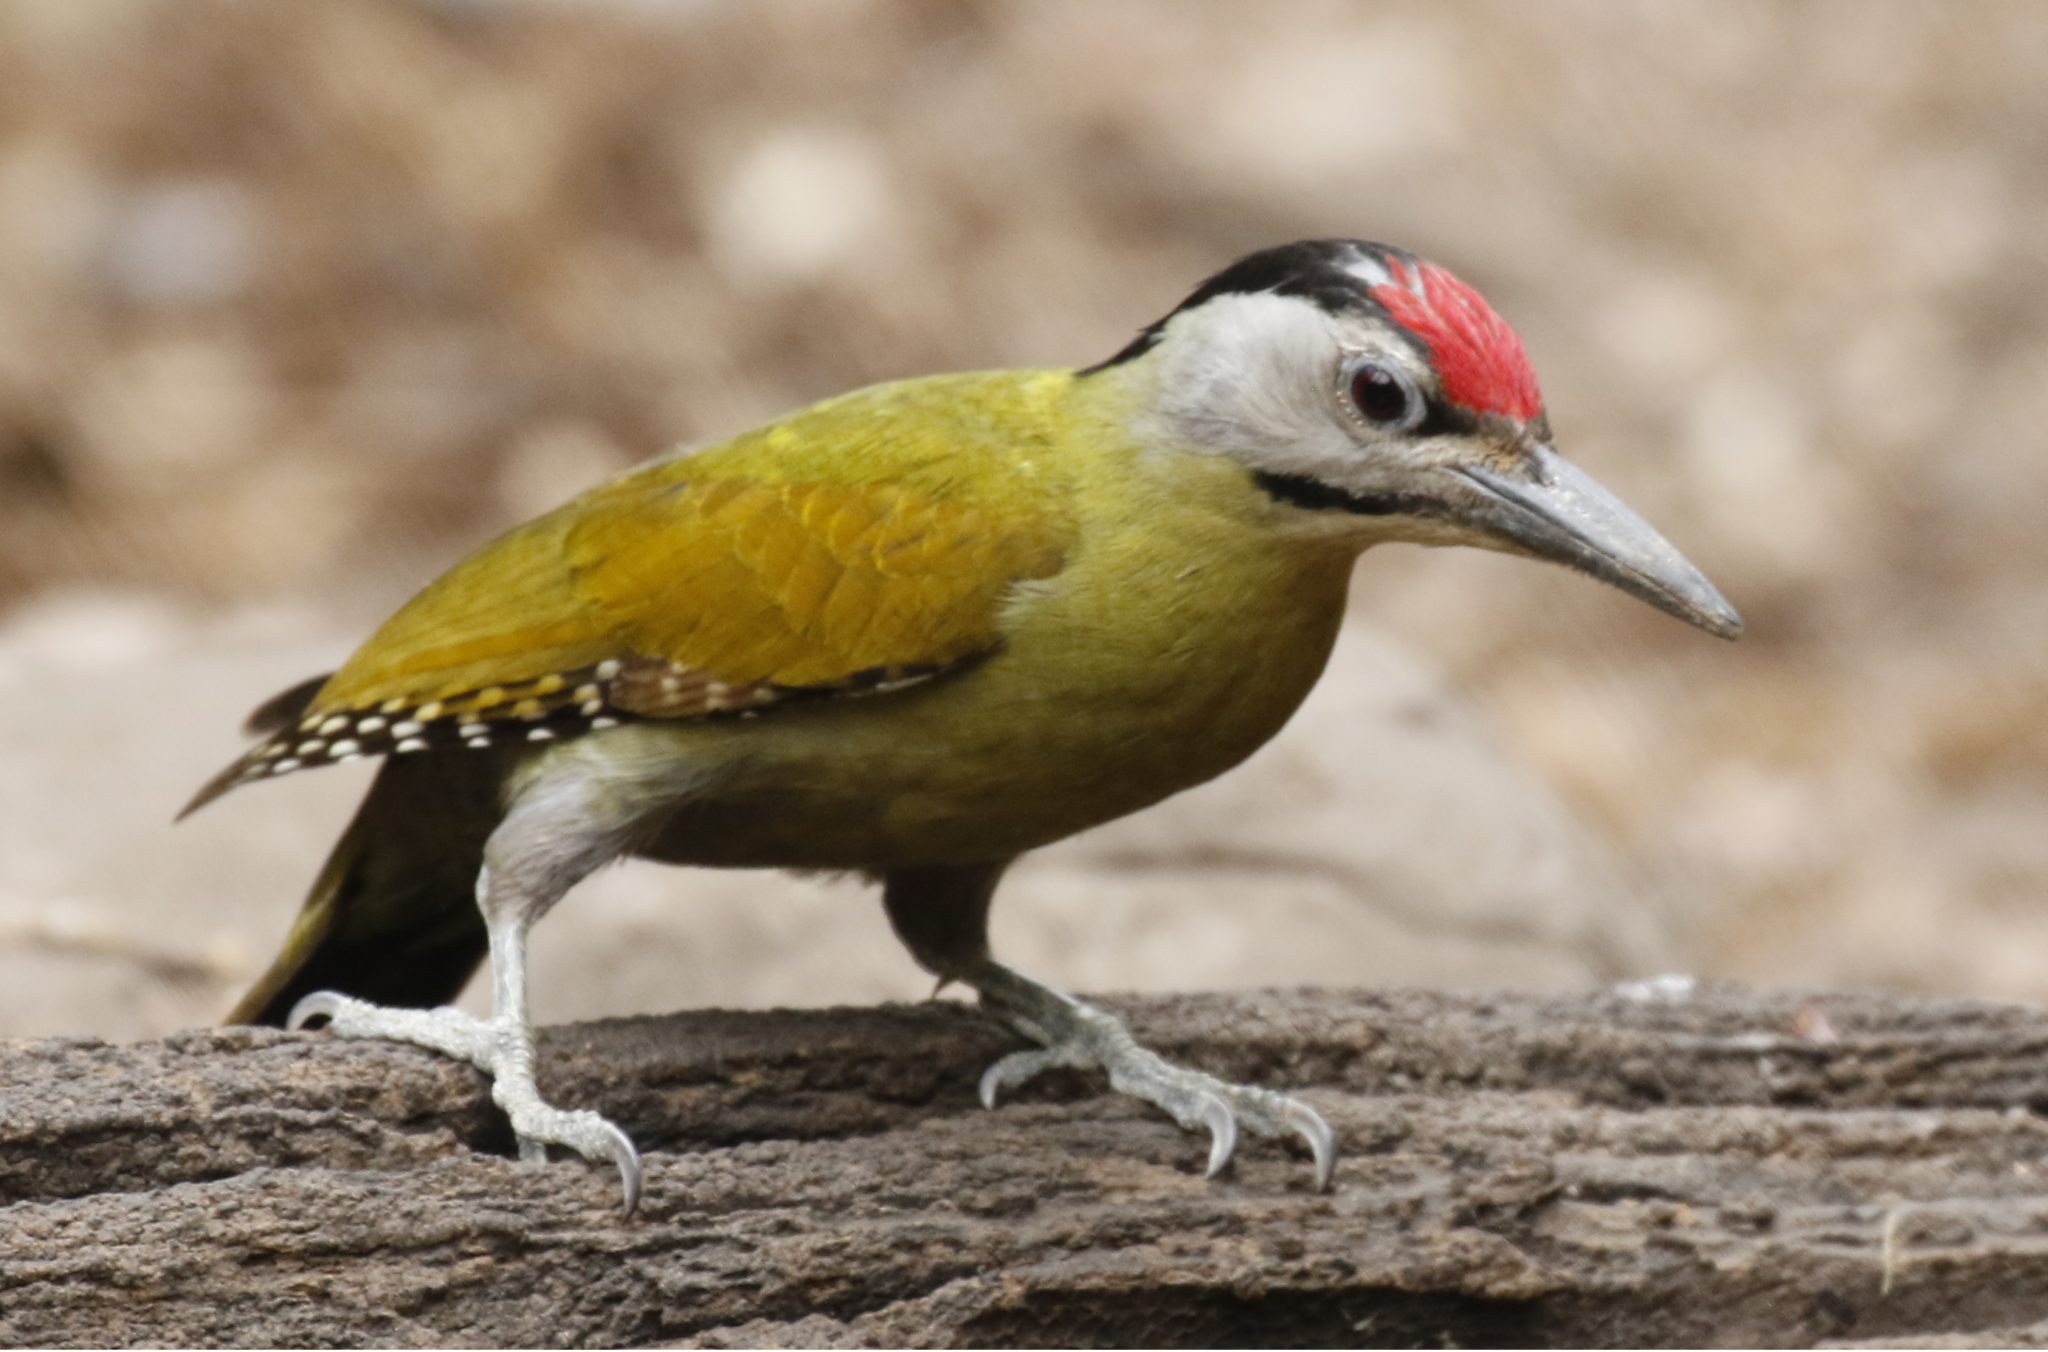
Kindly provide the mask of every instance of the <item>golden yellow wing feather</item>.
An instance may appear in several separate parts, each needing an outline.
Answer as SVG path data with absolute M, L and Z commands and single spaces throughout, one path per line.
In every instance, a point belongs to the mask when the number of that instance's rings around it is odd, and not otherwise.
M 566 549 L 582 603 L 611 618 L 619 643 L 632 653 L 658 656 L 737 685 L 765 682 L 794 688 L 831 683 L 863 670 L 904 665 L 944 665 L 983 651 L 993 643 L 998 608 L 1016 580 L 1046 576 L 1058 567 L 1065 543 L 1041 519 L 1016 523 L 971 502 L 939 500 L 895 485 L 777 484 L 714 481 L 638 493 L 581 516 L 569 536 Z
M 865 456 L 858 473 L 805 477 L 775 443 L 790 435 L 787 423 L 698 455 L 656 463 L 612 482 L 494 541 L 451 570 L 391 618 L 313 697 L 299 715 L 204 788 L 193 807 L 241 783 L 354 756 L 519 739 L 545 741 L 628 717 L 680 718 L 753 713 L 790 699 L 915 684 L 998 648 L 1002 608 L 1016 583 L 1058 572 L 1070 539 L 1061 499 L 1016 462 L 1014 429 L 988 426 L 945 428 L 966 443 L 940 460 L 872 409 L 852 421 L 869 439 L 846 453 Z

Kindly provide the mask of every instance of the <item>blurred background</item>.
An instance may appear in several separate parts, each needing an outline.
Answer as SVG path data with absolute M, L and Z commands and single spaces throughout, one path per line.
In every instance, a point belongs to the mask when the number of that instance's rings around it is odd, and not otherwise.
M 1377 982 L 1575 988 L 1668 970 L 1762 983 L 2048 997 L 2048 8 L 2037 4 L 1199 3 L 1165 0 L 974 3 L 26 0 L 0 6 L 0 1034 L 143 1035 L 214 1018 L 266 959 L 367 779 L 356 765 L 238 794 L 172 832 L 169 817 L 237 749 L 240 716 L 276 689 L 334 665 L 393 607 L 479 541 L 641 458 L 873 380 L 951 369 L 1092 362 L 1240 252 L 1299 236 L 1352 234 L 1416 247 L 1478 283 L 1528 340 L 1563 449 L 1665 529 L 1745 612 L 1749 634 L 1729 647 L 1564 572 L 1490 556 L 1385 548 L 1360 565 L 1352 630 L 1311 709 L 1239 774 L 1027 862 L 996 912 L 998 948 L 1052 980 L 1087 989 Z M 536 1008 L 545 1019 L 698 1005 L 920 998 L 927 986 L 854 883 L 627 868 L 576 895 L 537 936 Z

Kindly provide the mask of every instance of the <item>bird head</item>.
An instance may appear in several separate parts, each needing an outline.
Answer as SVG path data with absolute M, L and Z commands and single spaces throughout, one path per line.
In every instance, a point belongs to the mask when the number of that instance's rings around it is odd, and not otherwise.
M 1739 615 L 1704 576 L 1648 523 L 1556 451 L 1534 372 L 1521 339 L 1472 287 L 1434 263 L 1390 246 L 1350 240 L 1296 242 L 1249 255 L 1203 283 L 1182 304 L 1085 376 L 1119 370 L 1142 382 L 1146 440 L 1226 456 L 1241 464 L 1290 529 L 1349 537 L 1360 545 L 1388 539 L 1477 546 L 1559 562 L 1600 579 L 1712 634 L 1732 638 L 1742 630 Z

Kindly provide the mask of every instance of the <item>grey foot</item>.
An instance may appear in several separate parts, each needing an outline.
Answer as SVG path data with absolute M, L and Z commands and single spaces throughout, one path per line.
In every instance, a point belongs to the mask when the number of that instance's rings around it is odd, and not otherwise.
M 1270 1138 L 1300 1137 L 1312 1151 L 1315 1190 L 1327 1190 L 1335 1167 L 1336 1137 L 1325 1119 L 1308 1104 L 1279 1093 L 1232 1083 L 1173 1064 L 1139 1045 L 1116 1017 L 1005 971 L 1004 975 L 1022 986 L 983 993 L 1023 1031 L 1046 1046 L 1005 1056 L 989 1067 L 978 1084 L 983 1105 L 992 1109 L 1001 1093 L 1017 1088 L 1045 1070 L 1057 1067 L 1104 1070 L 1115 1090 L 1159 1107 L 1186 1129 L 1206 1128 L 1211 1136 L 1206 1176 L 1215 1177 L 1231 1162 L 1240 1128 Z
M 617 1126 L 595 1112 L 558 1109 L 540 1098 L 532 1076 L 533 1051 L 530 1032 L 518 1024 L 483 1021 L 452 1007 L 423 1010 L 379 1006 L 331 991 L 306 995 L 291 1011 L 286 1026 L 296 1029 L 315 1016 L 328 1018 L 328 1031 L 338 1036 L 380 1038 L 417 1044 L 477 1066 L 492 1079 L 492 1098 L 507 1113 L 519 1144 L 521 1159 L 530 1163 L 544 1162 L 549 1144 L 571 1150 L 594 1162 L 613 1161 L 621 1177 L 624 1211 L 630 1215 L 637 1207 L 642 1189 L 642 1167 L 633 1143 Z

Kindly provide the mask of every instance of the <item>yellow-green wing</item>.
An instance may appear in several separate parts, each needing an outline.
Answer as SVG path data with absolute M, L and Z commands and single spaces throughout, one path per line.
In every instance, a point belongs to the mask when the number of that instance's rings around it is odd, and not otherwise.
M 1069 527 L 1056 495 L 1019 492 L 999 465 L 972 474 L 843 483 L 770 479 L 735 472 L 729 456 L 661 463 L 606 485 L 482 548 L 411 601 L 324 684 L 302 713 L 203 789 L 193 807 L 240 783 L 356 756 L 521 738 L 543 741 L 629 717 L 685 718 L 757 712 L 796 697 L 915 684 L 998 649 L 1001 611 L 1016 584 L 1058 572 L 1069 544 Z
M 733 686 L 819 687 L 879 668 L 948 665 L 994 646 L 1000 607 L 1014 583 L 1058 571 L 1066 534 L 1040 512 L 1025 519 L 891 484 L 844 485 L 687 478 L 672 482 L 653 476 L 625 480 L 506 537 L 450 572 L 391 620 L 321 690 L 310 711 L 360 709 L 393 701 L 457 703 L 496 686 L 508 689 L 614 662 L 658 662 Z

